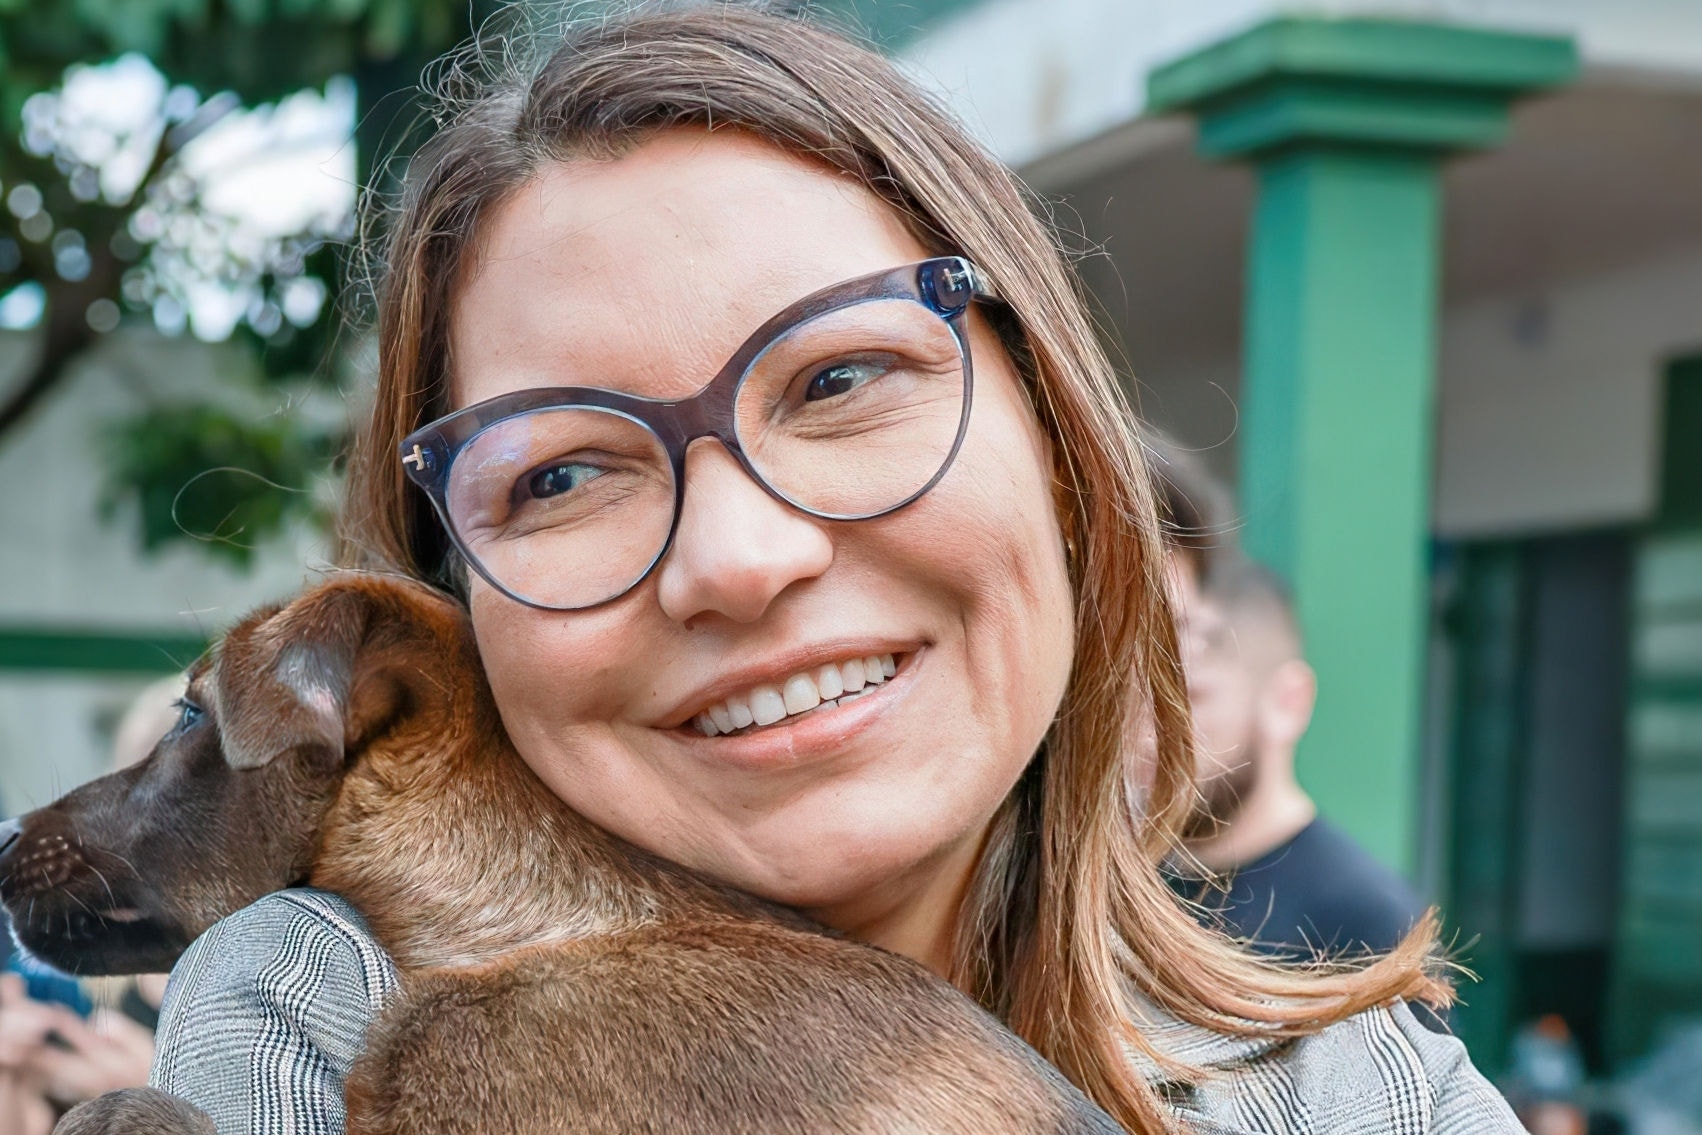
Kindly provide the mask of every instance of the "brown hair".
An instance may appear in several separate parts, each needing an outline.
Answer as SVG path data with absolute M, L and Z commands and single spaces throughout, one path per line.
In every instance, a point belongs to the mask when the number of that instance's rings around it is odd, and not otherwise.
M 684 9 L 642 9 L 575 28 L 541 65 L 493 83 L 456 113 L 411 160 L 386 251 L 379 293 L 379 381 L 376 406 L 352 457 L 344 532 L 358 559 L 442 581 L 448 549 L 423 496 L 406 485 L 396 454 L 402 436 L 448 408 L 449 314 L 460 265 L 488 212 L 548 162 L 612 158 L 665 128 L 739 129 L 854 178 L 887 201 L 935 255 L 964 254 L 985 272 L 1005 301 L 992 316 L 1054 449 L 1060 510 L 1077 604 L 1076 653 L 1063 706 L 1042 747 L 996 818 L 960 918 L 954 980 L 1004 1020 L 1128 1128 L 1155 1132 L 1176 1124 L 1130 1058 L 1132 1049 L 1180 1079 L 1198 1074 L 1155 1051 L 1138 1028 L 1144 1003 L 1220 1033 L 1292 1037 L 1401 996 L 1445 1002 L 1450 991 L 1426 969 L 1435 933 L 1427 923 L 1392 956 L 1366 968 L 1294 971 L 1257 960 L 1196 924 L 1157 870 L 1191 804 L 1193 763 L 1187 707 L 1163 573 L 1163 538 L 1133 418 L 1085 313 L 1074 277 L 1013 176 L 878 53 L 809 20 L 730 3 Z M 1157 734 L 1157 758 L 1137 823 L 1129 823 L 1124 743 L 1130 678 L 1142 682 Z
M 1157 430 L 1147 426 L 1143 442 L 1157 496 L 1157 510 L 1162 529 L 1172 548 L 1188 559 L 1202 581 L 1213 573 L 1215 566 L 1234 546 L 1227 491 L 1207 470 L 1199 455 Z

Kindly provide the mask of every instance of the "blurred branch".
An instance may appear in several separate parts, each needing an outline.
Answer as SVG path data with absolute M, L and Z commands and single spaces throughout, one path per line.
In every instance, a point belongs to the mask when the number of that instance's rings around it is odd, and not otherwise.
M 111 249 L 109 241 L 99 241 L 89 248 L 90 265 L 87 275 L 79 280 L 55 279 L 52 273 L 45 273 L 44 292 L 41 344 L 24 376 L 0 403 L 0 444 L 69 373 L 71 363 L 100 337 L 88 317 L 90 304 L 118 293 L 124 266 Z M 233 96 L 219 96 L 208 100 L 187 120 L 163 131 L 132 199 L 141 199 L 184 147 L 239 108 L 241 102 Z
M 46 290 L 41 345 L 23 378 L 0 404 L 0 441 L 26 419 L 31 410 L 66 377 L 70 369 L 69 364 L 93 343 L 97 336 L 87 320 L 87 306 L 116 286 L 116 274 L 102 273 L 96 265 L 85 280 Z

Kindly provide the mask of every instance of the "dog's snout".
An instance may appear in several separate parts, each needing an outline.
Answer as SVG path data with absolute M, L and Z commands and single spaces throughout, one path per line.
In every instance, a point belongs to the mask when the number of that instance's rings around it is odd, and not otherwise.
M 81 844 L 54 815 L 33 814 L 0 825 L 0 898 L 9 904 L 21 896 L 38 894 L 61 886 L 74 875 L 86 869 L 87 864 Z

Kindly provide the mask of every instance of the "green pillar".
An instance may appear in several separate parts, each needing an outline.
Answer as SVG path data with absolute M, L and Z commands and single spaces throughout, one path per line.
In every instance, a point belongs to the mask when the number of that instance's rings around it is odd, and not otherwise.
M 1323 811 L 1387 863 L 1410 873 L 1416 854 L 1425 615 L 1440 208 L 1439 164 L 1450 151 L 1493 146 L 1506 135 L 1508 106 L 1518 95 L 1569 79 L 1578 65 L 1570 40 L 1410 22 L 1279 17 L 1158 69 L 1148 77 L 1149 108 L 1195 113 L 1199 147 L 1208 157 L 1251 160 L 1258 174 L 1258 195 L 1248 262 L 1244 383 L 1241 403 L 1240 508 L 1246 550 L 1290 581 L 1321 690 L 1314 723 L 1299 752 L 1300 777 Z

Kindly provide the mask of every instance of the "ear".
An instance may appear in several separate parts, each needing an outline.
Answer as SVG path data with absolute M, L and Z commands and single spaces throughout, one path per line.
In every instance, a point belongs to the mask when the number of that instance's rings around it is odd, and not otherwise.
M 1315 672 L 1303 659 L 1291 658 L 1278 665 L 1266 681 L 1261 700 L 1262 727 L 1270 740 L 1287 747 L 1296 745 L 1309 727 L 1316 703 L 1317 685 Z
M 258 616 L 233 628 L 219 648 L 215 677 L 215 714 L 227 762 L 237 769 L 258 769 L 291 750 L 308 747 L 324 751 L 329 760 L 339 764 L 344 757 L 358 657 L 375 620 L 375 602 L 366 588 L 339 582 L 320 587 L 272 614 Z

